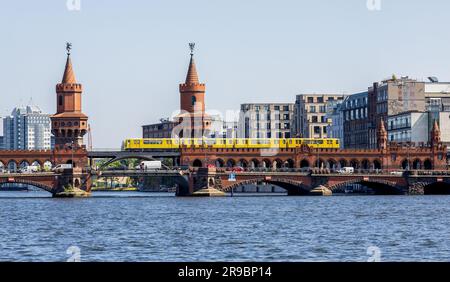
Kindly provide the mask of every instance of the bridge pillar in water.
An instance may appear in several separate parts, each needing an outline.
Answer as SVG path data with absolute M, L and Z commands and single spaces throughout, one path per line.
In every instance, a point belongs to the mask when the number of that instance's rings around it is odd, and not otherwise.
M 220 179 L 216 177 L 216 168 L 199 168 L 196 172 L 192 173 L 189 179 L 189 194 L 184 196 L 210 197 L 219 196 L 225 196 L 225 193 L 219 190 L 220 184 Z
M 62 170 L 61 174 L 57 177 L 55 189 L 53 193 L 53 197 L 65 198 L 82 197 L 89 197 L 91 194 L 91 178 L 89 174 L 81 168 L 76 167 L 72 169 L 66 169 Z

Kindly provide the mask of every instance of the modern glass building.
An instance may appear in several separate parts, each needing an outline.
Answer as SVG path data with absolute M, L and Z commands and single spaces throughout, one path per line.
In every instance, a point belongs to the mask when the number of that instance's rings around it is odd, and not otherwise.
M 11 115 L 3 118 L 3 130 L 4 144 L 3 149 L 8 150 L 36 150 L 51 149 L 52 145 L 51 126 L 50 115 L 43 113 L 39 107 L 30 105 L 25 107 L 17 107 L 12 111 Z

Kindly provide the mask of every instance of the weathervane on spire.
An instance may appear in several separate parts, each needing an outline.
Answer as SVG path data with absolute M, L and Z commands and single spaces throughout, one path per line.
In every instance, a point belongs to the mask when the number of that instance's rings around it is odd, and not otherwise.
M 193 43 L 189 43 L 189 47 L 191 51 L 191 56 L 193 56 L 195 47 L 195 43 L 191 42 Z
M 72 48 L 72 43 L 68 42 L 66 42 L 66 46 L 67 54 L 68 55 L 72 54 L 70 53 Z

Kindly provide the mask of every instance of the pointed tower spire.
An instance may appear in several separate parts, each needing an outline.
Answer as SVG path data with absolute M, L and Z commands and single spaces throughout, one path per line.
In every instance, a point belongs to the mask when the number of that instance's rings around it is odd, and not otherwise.
M 433 128 L 431 132 L 431 141 L 433 145 L 436 145 L 441 142 L 441 135 L 439 125 L 436 119 L 434 121 Z
M 76 82 L 76 80 L 75 75 L 73 70 L 71 61 L 70 56 L 71 53 L 70 52 L 72 48 L 72 44 L 68 42 L 66 44 L 67 55 L 67 59 L 66 62 L 65 69 L 62 81 L 63 84 L 75 84 Z
M 79 147 L 83 145 L 83 137 L 87 132 L 87 124 L 88 118 L 82 111 L 82 93 L 83 89 L 82 84 L 76 82 L 75 76 L 72 67 L 70 56 L 71 44 L 66 42 L 67 59 L 62 82 L 56 85 L 56 113 L 51 116 L 52 126 L 52 132 L 55 137 L 55 148 L 66 148 L 68 144 L 75 145 Z
M 189 43 L 189 46 L 191 51 L 190 56 L 191 56 L 188 71 L 186 78 L 185 84 L 198 84 L 199 82 L 198 74 L 196 68 L 195 62 L 193 56 L 194 58 L 194 55 L 195 43 Z

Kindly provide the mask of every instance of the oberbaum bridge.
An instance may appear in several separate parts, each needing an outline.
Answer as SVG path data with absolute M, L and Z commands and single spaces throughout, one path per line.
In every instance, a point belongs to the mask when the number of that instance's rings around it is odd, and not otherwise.
M 289 149 L 279 149 L 274 153 L 269 153 L 259 149 L 231 149 L 182 147 L 178 151 L 169 150 L 130 152 L 118 150 L 89 150 L 83 143 L 83 137 L 88 131 L 88 118 L 82 111 L 82 84 L 77 83 L 73 69 L 70 54 L 70 43 L 67 47 L 67 59 L 62 81 L 56 85 L 56 113 L 51 116 L 52 133 L 56 139 L 54 149 L 37 151 L 0 151 L 0 163 L 9 167 L 17 167 L 29 164 L 38 164 L 42 167 L 46 164 L 50 164 L 54 167 L 60 164 L 72 164 L 71 169 L 61 169 L 48 172 L 22 173 L 0 173 L 0 185 L 7 183 L 28 184 L 49 192 L 55 197 L 86 197 L 90 195 L 92 179 L 96 177 L 114 177 L 119 176 L 142 177 L 172 177 L 177 184 L 176 196 L 218 196 L 244 185 L 264 183 L 281 187 L 286 190 L 288 195 L 328 195 L 341 192 L 348 184 L 361 184 L 371 189 L 377 194 L 401 195 L 450 194 L 450 172 L 447 168 L 447 149 L 440 140 L 440 132 L 436 121 L 431 134 L 431 142 L 427 144 L 406 144 L 388 143 L 384 120 L 379 121 L 377 132 L 377 149 L 318 149 L 305 146 Z M 200 128 L 194 128 L 190 130 L 203 132 L 208 129 L 210 123 L 204 107 L 205 84 L 199 82 L 192 51 L 186 82 L 179 85 L 181 110 L 186 114 L 178 116 L 179 121 L 187 117 L 195 124 L 200 124 Z M 146 160 L 171 158 L 178 167 L 152 171 L 133 170 L 111 171 L 103 168 L 113 162 L 132 158 Z M 356 171 L 351 174 L 338 174 L 334 168 L 353 167 Z M 104 158 L 110 159 L 100 168 L 93 168 L 93 159 Z M 237 165 L 244 167 L 243 172 L 232 172 L 229 168 Z M 203 107 L 194 109 L 190 102 L 196 100 Z

